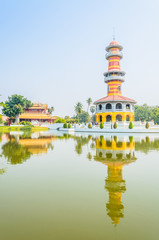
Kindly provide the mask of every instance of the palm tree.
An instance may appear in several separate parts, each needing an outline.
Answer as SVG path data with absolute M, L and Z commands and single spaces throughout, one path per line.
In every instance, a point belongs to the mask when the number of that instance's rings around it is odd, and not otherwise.
M 81 102 L 78 102 L 75 106 L 75 111 L 78 116 L 78 120 L 79 118 L 79 114 L 81 114 L 83 110 L 82 111 L 83 106 Z
M 88 105 L 87 112 L 89 111 L 89 108 L 92 102 L 92 99 L 90 98 L 89 97 L 86 101 Z

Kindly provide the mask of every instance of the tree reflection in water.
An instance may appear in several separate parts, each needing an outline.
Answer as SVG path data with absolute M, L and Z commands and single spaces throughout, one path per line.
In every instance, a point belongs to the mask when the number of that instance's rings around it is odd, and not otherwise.
M 8 142 L 2 146 L 2 155 L 6 158 L 9 163 L 14 164 L 20 164 L 22 163 L 31 157 L 31 154 L 28 149 L 23 146 L 17 142 L 15 141 L 10 141 Z
M 36 155 L 44 153 L 47 153 L 48 148 L 49 149 L 53 150 L 54 148 L 52 141 L 53 137 L 51 136 L 39 136 L 36 138 L 31 138 L 31 133 L 29 132 L 30 133 L 25 133 L 22 135 L 9 135 L 7 136 L 8 142 L 3 145 L 2 148 L 2 156 L 4 156 L 10 164 L 21 164 L 31 157 L 31 156 L 35 154 Z

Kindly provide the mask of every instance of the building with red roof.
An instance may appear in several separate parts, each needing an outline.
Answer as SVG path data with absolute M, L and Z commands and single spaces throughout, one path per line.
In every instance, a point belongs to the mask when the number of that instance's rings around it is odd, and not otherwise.
M 104 81 L 107 85 L 107 96 L 100 99 L 94 102 L 96 106 L 96 122 L 108 122 L 113 121 L 111 122 L 120 121 L 134 121 L 134 108 L 135 100 L 129 98 L 122 95 L 122 84 L 125 80 L 125 72 L 121 71 L 120 64 L 120 60 L 123 56 L 122 52 L 121 52 L 123 48 L 117 41 L 113 40 L 106 48 L 107 53 L 106 54 L 106 58 L 108 61 L 108 71 L 104 73 Z

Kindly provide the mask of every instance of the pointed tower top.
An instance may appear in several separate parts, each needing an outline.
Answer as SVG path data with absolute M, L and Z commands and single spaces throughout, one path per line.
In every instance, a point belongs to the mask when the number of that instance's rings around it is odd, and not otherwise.
M 115 27 L 113 27 L 113 41 L 115 41 Z

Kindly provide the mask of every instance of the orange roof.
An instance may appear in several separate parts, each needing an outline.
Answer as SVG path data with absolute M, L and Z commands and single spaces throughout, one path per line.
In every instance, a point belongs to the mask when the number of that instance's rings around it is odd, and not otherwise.
M 38 114 L 32 113 L 34 114 L 28 113 L 24 113 L 22 114 L 21 114 L 19 118 L 22 119 L 56 119 L 56 117 L 52 117 L 51 115 L 44 114 L 40 114 L 36 113 Z
M 110 95 L 112 96 L 107 96 L 100 99 L 94 102 L 97 103 L 102 102 L 117 101 L 123 101 L 134 102 L 135 104 L 135 100 L 122 96 L 116 95 Z
M 48 105 L 47 104 L 43 104 L 39 103 L 40 104 L 34 104 L 30 107 L 27 109 L 48 109 Z
M 110 44 L 111 45 L 119 45 L 119 43 L 118 42 L 113 40 Z

